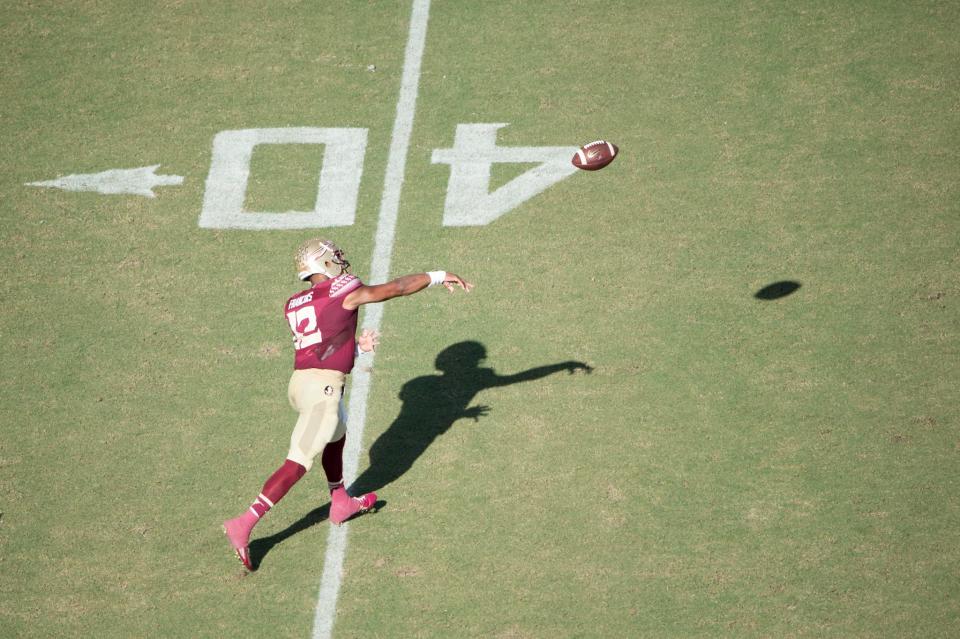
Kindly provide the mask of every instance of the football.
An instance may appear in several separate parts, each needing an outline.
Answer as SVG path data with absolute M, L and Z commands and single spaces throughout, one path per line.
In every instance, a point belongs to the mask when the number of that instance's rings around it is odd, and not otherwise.
M 598 140 L 589 143 L 581 147 L 572 158 L 572 164 L 576 167 L 583 170 L 598 170 L 607 166 L 614 160 L 618 153 L 618 146 L 604 140 Z

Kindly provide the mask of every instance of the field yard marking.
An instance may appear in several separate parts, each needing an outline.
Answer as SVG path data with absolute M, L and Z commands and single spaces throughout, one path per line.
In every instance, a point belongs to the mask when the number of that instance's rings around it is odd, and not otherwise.
M 422 59 L 425 44 L 430 4 L 429 0 L 413 0 L 413 4 L 399 97 L 389 151 L 369 279 L 373 283 L 384 282 L 388 278 L 406 162 L 413 125 Z M 341 526 L 330 526 L 315 614 L 312 637 L 316 639 L 329 639 L 332 635 L 350 524 Z M 375 356 L 371 353 L 368 369 L 358 368 L 352 375 L 348 414 L 349 435 L 344 452 L 344 477 L 356 477 L 366 416 L 366 408 L 370 385 L 370 373 Z M 382 319 L 382 304 L 365 306 L 364 326 L 378 330 Z
M 453 148 L 433 150 L 432 164 L 450 164 L 450 176 L 446 195 L 442 225 L 447 226 L 473 226 L 489 224 L 547 188 L 577 172 L 570 159 L 577 150 L 577 146 L 535 147 L 500 147 L 496 142 L 498 130 L 508 125 L 504 123 L 477 123 L 473 124 L 457 124 Z M 496 163 L 539 163 L 532 168 L 490 193 L 491 166 Z
M 353 225 L 367 141 L 367 128 L 288 127 L 284 128 L 262 128 L 220 131 L 214 138 L 210 168 L 206 181 L 202 208 L 198 224 L 202 228 L 225 228 L 255 230 L 278 229 L 299 229 Z M 301 144 L 325 145 L 323 162 L 320 170 L 315 203 L 313 211 L 263 212 L 245 212 L 244 208 L 253 152 L 256 145 Z
M 92 174 L 74 174 L 51 180 L 27 183 L 28 186 L 55 188 L 71 191 L 89 191 L 105 194 L 130 194 L 153 198 L 157 197 L 152 189 L 157 186 L 181 185 L 184 180 L 183 176 L 173 175 L 158 175 L 154 172 L 161 166 L 157 165 L 128 169 L 114 169 Z

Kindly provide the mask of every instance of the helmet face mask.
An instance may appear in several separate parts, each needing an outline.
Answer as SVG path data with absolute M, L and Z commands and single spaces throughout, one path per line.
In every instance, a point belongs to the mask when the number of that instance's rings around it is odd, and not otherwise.
M 341 249 L 331 241 L 314 237 L 300 245 L 295 255 L 295 263 L 298 274 L 299 280 L 308 280 L 313 274 L 320 274 L 332 279 L 348 271 L 350 265 Z

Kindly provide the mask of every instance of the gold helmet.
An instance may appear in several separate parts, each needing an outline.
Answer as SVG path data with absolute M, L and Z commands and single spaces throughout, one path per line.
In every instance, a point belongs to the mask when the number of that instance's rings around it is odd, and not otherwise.
M 331 241 L 318 238 L 313 238 L 300 245 L 295 255 L 295 262 L 299 279 L 306 280 L 312 275 L 321 274 L 332 279 L 349 270 L 350 263 L 345 259 L 342 249 Z

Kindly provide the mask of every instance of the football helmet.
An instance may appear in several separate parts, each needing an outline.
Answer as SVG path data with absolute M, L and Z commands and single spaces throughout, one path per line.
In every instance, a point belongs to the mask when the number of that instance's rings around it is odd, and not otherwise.
M 307 280 L 311 275 L 320 274 L 332 279 L 348 271 L 350 264 L 345 258 L 342 250 L 331 241 L 317 238 L 305 241 L 297 250 L 295 256 L 296 269 L 300 280 Z

